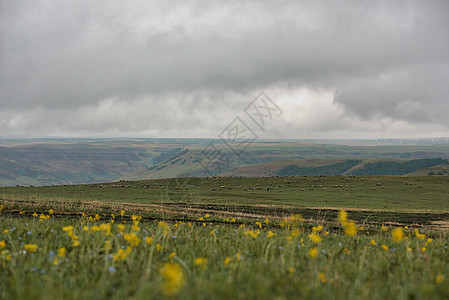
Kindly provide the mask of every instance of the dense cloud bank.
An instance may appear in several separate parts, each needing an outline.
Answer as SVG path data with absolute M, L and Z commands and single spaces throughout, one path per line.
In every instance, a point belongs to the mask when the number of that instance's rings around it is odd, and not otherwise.
M 446 114 L 449 108 L 449 3 L 445 1 L 282 1 L 274 3 L 270 1 L 239 2 L 185 1 L 165 3 L 142 1 L 96 3 L 89 1 L 51 1 L 46 3 L 30 1 L 0 1 L 0 135 L 103 135 L 188 136 L 214 137 L 262 90 L 279 103 L 285 112 L 281 120 L 274 121 L 266 136 L 299 137 L 341 137 L 430 133 L 443 134 L 449 126 Z

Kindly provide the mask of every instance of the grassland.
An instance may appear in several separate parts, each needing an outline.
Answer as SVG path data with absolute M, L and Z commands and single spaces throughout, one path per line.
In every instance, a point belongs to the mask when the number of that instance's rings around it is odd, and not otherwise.
M 240 178 L 225 177 L 160 179 L 81 185 L 1 188 L 0 237 L 0 299 L 121 299 L 125 298 L 138 299 L 330 299 L 446 299 L 449 294 L 449 236 L 447 231 L 449 222 L 449 176 L 414 176 L 410 177 L 388 176 L 326 176 L 296 177 Z M 348 211 L 348 219 L 342 220 L 341 209 Z
M 415 232 L 411 229 L 399 229 L 405 234 L 395 238 L 392 227 L 372 233 L 350 233 L 324 225 L 311 228 L 295 216 L 274 224 L 270 221 L 237 225 L 231 220 L 224 224 L 210 223 L 206 214 L 200 224 L 181 222 L 143 222 L 134 216 L 131 221 L 120 216 L 68 218 L 59 219 L 50 214 L 39 217 L 0 217 L 0 298 L 5 299 L 187 299 L 330 299 L 445 299 L 449 293 L 448 283 L 449 265 L 448 236 L 442 233 L 428 237 L 424 231 Z
M 316 218 L 324 218 L 335 219 L 337 209 L 344 209 L 352 211 L 360 217 L 356 220 L 368 222 L 399 222 L 409 224 L 418 222 L 428 224 L 449 220 L 449 176 L 414 176 L 410 177 L 390 176 L 348 177 L 340 176 L 296 177 L 241 178 L 223 177 L 163 179 L 144 181 L 124 181 L 113 183 L 63 186 L 0 188 L 0 197 L 4 202 L 5 206 L 16 212 L 25 207 L 30 211 L 35 207 L 45 209 L 53 208 L 55 211 L 76 212 L 89 210 L 93 213 L 105 213 L 116 212 L 123 208 L 149 217 L 188 218 L 195 217 L 207 213 L 219 217 L 230 217 L 255 219 L 269 217 L 277 219 L 289 214 L 299 213 Z

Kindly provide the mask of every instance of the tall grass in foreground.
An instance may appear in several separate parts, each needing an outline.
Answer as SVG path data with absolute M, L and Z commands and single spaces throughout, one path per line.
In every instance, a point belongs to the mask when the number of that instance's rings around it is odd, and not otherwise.
M 292 216 L 281 221 L 279 226 L 273 226 L 270 220 L 248 224 L 233 223 L 217 225 L 208 222 L 208 215 L 202 218 L 203 223 L 194 224 L 181 222 L 169 223 L 162 221 L 144 223 L 135 215 L 129 222 L 121 221 L 113 216 L 107 220 L 85 216 L 79 219 L 54 219 L 50 213 L 32 217 L 0 217 L 0 298 L 5 299 L 122 299 L 126 298 L 143 299 L 171 298 L 176 299 L 280 299 L 295 298 L 330 299 L 447 299 L 449 295 L 449 240 L 447 234 L 432 239 L 417 230 L 406 228 L 380 228 L 376 234 L 367 234 L 341 212 L 339 216 L 343 228 L 334 232 L 318 224 L 310 230 L 304 228 L 300 216 Z

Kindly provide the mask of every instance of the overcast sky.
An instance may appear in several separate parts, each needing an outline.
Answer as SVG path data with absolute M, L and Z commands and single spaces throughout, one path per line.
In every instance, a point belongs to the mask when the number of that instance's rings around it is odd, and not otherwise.
M 20 136 L 33 137 L 56 136 L 215 137 L 238 115 L 251 127 L 255 126 L 244 114 L 244 108 L 263 90 L 284 112 L 268 121 L 265 132 L 255 131 L 261 138 L 354 138 L 442 136 L 449 132 L 449 1 L 151 1 L 0 1 L 0 136 Z

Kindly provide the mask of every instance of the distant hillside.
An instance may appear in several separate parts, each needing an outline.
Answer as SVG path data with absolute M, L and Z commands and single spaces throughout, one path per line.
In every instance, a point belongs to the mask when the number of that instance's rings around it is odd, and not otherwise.
M 432 167 L 438 165 L 449 165 L 449 161 L 446 159 L 439 158 L 435 159 L 424 159 L 410 160 L 405 162 L 383 161 L 372 163 L 368 163 L 364 164 L 361 168 L 353 170 L 348 174 L 355 175 L 405 175 L 416 171 L 425 168 Z
M 396 165 L 391 162 L 401 163 L 416 159 L 426 159 L 449 158 L 449 145 L 381 145 L 357 144 L 351 140 L 351 145 L 337 144 L 320 144 L 304 143 L 296 141 L 262 140 L 245 145 L 245 150 L 238 157 L 222 140 L 198 139 L 39 139 L 37 140 L 0 140 L 0 186 L 73 184 L 103 182 L 124 179 L 149 179 L 192 176 L 201 177 L 213 175 L 246 176 L 270 176 L 278 174 L 290 174 L 301 173 L 313 175 L 319 174 L 356 173 L 363 167 L 364 173 L 371 169 L 375 173 L 380 170 L 392 168 L 395 174 L 415 169 L 418 165 Z M 430 161 L 431 165 L 423 164 L 418 167 L 432 167 L 434 162 Z M 212 141 L 216 152 L 209 152 Z M 390 164 L 376 163 L 388 160 Z M 211 159 L 216 154 L 221 154 Z
M 276 175 L 281 176 L 304 175 L 314 176 L 319 175 L 340 175 L 361 163 L 361 160 L 347 160 L 342 162 L 330 164 L 324 166 L 312 167 L 302 167 L 295 165 L 291 165 L 284 168 L 277 172 Z
M 210 162 L 200 154 L 203 149 L 196 147 L 189 147 L 189 152 L 179 155 L 176 160 L 168 162 L 163 161 L 148 168 L 140 170 L 126 177 L 126 179 L 152 179 L 174 177 L 200 177 L 212 175 L 237 176 L 270 176 L 280 174 L 286 175 L 292 173 L 322 174 L 335 173 L 352 170 L 357 170 L 358 166 L 355 162 L 346 162 L 346 160 L 358 160 L 377 159 L 378 161 L 393 160 L 400 162 L 418 158 L 449 158 L 449 146 L 413 146 L 407 145 L 357 146 L 310 144 L 291 142 L 283 142 L 265 141 L 253 143 L 238 157 L 228 148 L 223 144 L 216 144 L 217 148 L 225 154 L 228 162 Z M 327 166 L 323 169 L 295 170 L 280 171 L 284 168 L 297 163 L 288 163 L 289 160 L 299 161 L 302 163 L 296 167 L 313 167 L 303 164 L 307 161 L 313 164 L 319 164 Z M 328 163 L 337 164 L 331 167 L 339 170 L 329 170 Z
M 443 175 L 448 176 L 449 174 L 449 165 L 445 164 L 441 165 L 438 165 L 430 167 L 423 168 L 409 174 L 409 175 L 418 176 L 432 175 L 439 176 Z
M 126 175 L 153 164 L 153 159 L 163 155 L 164 151 L 170 151 L 172 145 L 163 145 L 163 147 L 158 143 L 145 143 L 141 141 L 125 140 L 105 140 L 83 141 L 73 140 L 69 141 L 61 141 L 17 143 L 10 146 L 0 146 L 0 186 L 29 185 L 46 185 L 87 183 L 111 181 L 120 179 Z
M 231 176 L 287 176 L 306 175 L 310 176 L 325 175 L 419 175 L 430 175 L 431 169 L 438 166 L 438 170 L 442 173 L 441 167 L 449 167 L 449 161 L 446 159 L 437 158 L 435 159 L 417 159 L 413 160 L 407 159 L 387 159 L 337 160 L 333 159 L 323 160 L 291 160 L 274 162 L 266 164 L 258 164 L 234 169 L 227 172 L 226 175 Z M 425 173 L 420 170 L 430 170 Z M 435 169 L 435 175 L 438 174 Z

